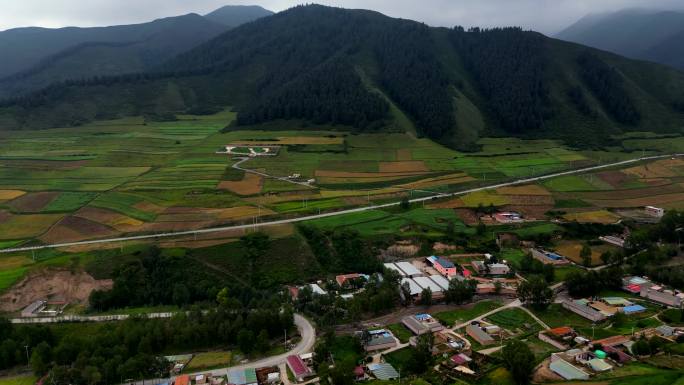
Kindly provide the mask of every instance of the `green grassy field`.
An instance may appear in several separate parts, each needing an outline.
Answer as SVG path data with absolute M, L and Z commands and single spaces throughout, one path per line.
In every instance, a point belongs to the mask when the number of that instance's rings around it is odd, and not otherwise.
M 0 378 L 0 385 L 31 385 L 35 384 L 38 378 L 34 376 L 17 376 L 13 377 L 8 377 Z
M 489 300 L 484 300 L 474 304 L 473 306 L 468 308 L 437 313 L 433 315 L 442 323 L 448 326 L 451 326 L 455 324 L 465 322 L 488 312 L 502 306 L 501 302 Z

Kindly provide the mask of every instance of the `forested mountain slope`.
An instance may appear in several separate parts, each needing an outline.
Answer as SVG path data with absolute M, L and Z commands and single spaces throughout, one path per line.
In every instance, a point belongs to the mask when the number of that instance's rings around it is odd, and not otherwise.
M 531 138 L 554 137 L 581 145 L 604 145 L 608 136 L 626 131 L 680 132 L 684 105 L 684 75 L 666 67 L 636 61 L 514 28 L 485 30 L 431 28 L 417 22 L 390 18 L 372 11 L 342 9 L 314 5 L 297 7 L 231 30 L 145 74 L 94 79 L 55 86 L 29 96 L 8 101 L 0 111 L 0 125 L 11 128 L 39 128 L 83 123 L 87 121 L 141 113 L 151 119 L 172 119 L 175 112 L 207 113 L 229 105 L 238 109 L 238 125 L 253 125 L 280 119 L 352 126 L 359 130 L 382 130 L 392 126 L 395 115 L 389 107 L 390 101 L 412 119 L 418 133 L 455 147 L 466 148 L 481 135 L 512 135 Z
M 630 9 L 613 13 L 592 15 L 588 15 L 558 34 L 558 38 L 609 51 L 633 58 L 652 61 L 672 66 L 684 70 L 684 11 L 658 11 Z
M 72 79 L 78 79 L 146 71 L 232 28 L 272 13 L 259 7 L 226 6 L 204 16 L 190 14 L 156 20 L 148 23 L 96 28 L 65 28 L 57 29 L 35 28 L 22 28 L 0 32 L 0 55 L 3 59 L 0 63 L 0 97 L 6 97 L 46 87 L 52 83 Z

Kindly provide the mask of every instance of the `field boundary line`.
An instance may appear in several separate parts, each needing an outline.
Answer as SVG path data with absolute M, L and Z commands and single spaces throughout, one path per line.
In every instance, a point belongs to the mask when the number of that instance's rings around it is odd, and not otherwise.
M 203 234 L 234 230 L 255 229 L 259 227 L 296 223 L 310 220 L 391 207 L 400 205 L 400 201 L 361 207 L 299 217 L 251 224 L 238 225 L 185 231 L 160 233 L 94 240 L 61 243 L 5 249 L 0 250 L 0 254 L 66 247 L 101 244 L 137 240 L 167 238 L 186 235 Z M 460 196 L 475 192 L 483 191 L 544 180 L 561 176 L 577 174 L 650 160 L 684 156 L 684 152 L 675 154 L 661 155 L 642 157 L 610 163 L 554 173 L 535 177 L 531 177 L 454 192 L 418 198 L 410 199 L 409 203 L 419 203 L 428 201 L 438 198 Z

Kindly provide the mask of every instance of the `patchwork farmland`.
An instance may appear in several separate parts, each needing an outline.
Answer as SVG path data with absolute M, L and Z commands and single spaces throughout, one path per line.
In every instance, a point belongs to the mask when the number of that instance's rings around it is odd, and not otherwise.
M 175 122 L 145 122 L 141 117 L 99 122 L 81 127 L 28 132 L 4 132 L 0 147 L 0 238 L 3 247 L 188 230 L 232 224 L 247 224 L 277 217 L 308 214 L 431 195 L 636 157 L 631 151 L 635 139 L 626 137 L 624 146 L 599 151 L 573 150 L 555 141 L 484 137 L 477 152 L 465 153 L 452 150 L 429 140 L 406 134 L 355 134 L 324 125 L 301 130 L 225 129 L 236 116 L 229 111 L 207 116 L 179 116 Z M 684 209 L 684 160 L 668 159 L 586 174 L 559 177 L 536 184 L 501 188 L 448 199 L 438 199 L 404 214 L 380 211 L 335 218 L 336 227 L 350 226 L 368 236 L 399 233 L 408 234 L 443 232 L 448 222 L 454 224 L 456 232 L 468 233 L 479 220 L 477 211 L 483 206 L 519 212 L 531 222 L 520 233 L 554 230 L 536 222 L 547 220 L 547 213 L 561 211 L 566 221 L 612 223 L 620 219 L 619 210 L 650 205 Z M 649 156 L 671 150 L 672 144 L 657 137 L 639 140 Z M 181 241 L 186 247 L 195 241 L 213 245 L 232 241 L 241 234 L 228 234 L 218 238 Z M 248 158 L 239 166 L 247 172 L 232 167 L 238 160 Z M 325 219 L 314 224 L 331 227 Z

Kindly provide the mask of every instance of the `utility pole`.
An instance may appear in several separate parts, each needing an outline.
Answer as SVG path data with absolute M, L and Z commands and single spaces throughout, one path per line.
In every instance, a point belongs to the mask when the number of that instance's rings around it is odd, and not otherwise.
M 29 345 L 25 345 L 26 354 L 27 362 L 27 367 L 30 367 L 30 363 L 29 352 Z

